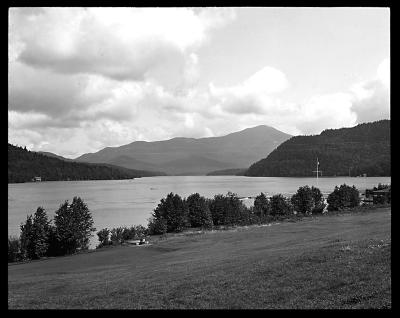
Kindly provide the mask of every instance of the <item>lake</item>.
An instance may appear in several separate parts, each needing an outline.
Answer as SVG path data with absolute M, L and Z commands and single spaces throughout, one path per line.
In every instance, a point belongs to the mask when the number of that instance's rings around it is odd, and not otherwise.
M 336 185 L 346 184 L 356 186 L 361 192 L 380 183 L 386 184 L 391 183 L 391 177 L 324 177 L 317 179 L 313 178 L 246 177 L 242 176 L 163 176 L 159 177 L 149 177 L 130 180 L 82 181 L 60 181 L 12 184 L 8 184 L 8 235 L 19 235 L 20 231 L 19 225 L 26 220 L 27 214 L 33 214 L 39 205 L 46 209 L 49 218 L 53 217 L 54 213 L 65 200 L 72 201 L 73 196 L 80 196 L 87 204 L 92 214 L 96 229 L 108 228 L 141 224 L 145 226 L 153 210 L 157 205 L 170 191 L 185 197 L 197 192 L 206 197 L 211 198 L 216 194 L 225 194 L 229 191 L 236 193 L 240 197 L 253 197 L 263 192 L 269 195 L 279 194 L 290 195 L 296 192 L 299 187 L 306 185 L 318 187 L 324 195 L 331 193 Z M 96 234 L 91 241 L 92 249 L 98 243 Z M 246 205 L 251 205 L 253 200 L 247 200 Z

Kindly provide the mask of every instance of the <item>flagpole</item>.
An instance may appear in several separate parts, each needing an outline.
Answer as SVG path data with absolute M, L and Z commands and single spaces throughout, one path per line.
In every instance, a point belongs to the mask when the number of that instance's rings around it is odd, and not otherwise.
M 319 168 L 319 161 L 317 156 L 317 167 L 316 171 L 314 171 L 312 172 L 316 172 L 317 176 L 317 188 L 319 185 L 319 171 L 320 173 Z

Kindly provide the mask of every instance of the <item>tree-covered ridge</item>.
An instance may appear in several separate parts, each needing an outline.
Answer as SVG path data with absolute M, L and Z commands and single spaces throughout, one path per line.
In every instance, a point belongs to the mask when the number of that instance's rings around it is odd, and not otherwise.
M 265 158 L 255 163 L 246 171 L 245 175 L 250 176 L 285 177 L 300 177 L 315 176 L 317 156 L 320 164 L 319 168 L 322 172 L 322 176 L 356 176 L 366 174 L 370 176 L 391 176 L 390 135 L 390 120 L 381 120 L 370 123 L 363 123 L 351 128 L 331 129 L 323 131 L 320 135 L 306 136 L 294 136 L 280 145 Z
M 72 162 L 66 161 L 40 154 L 36 152 L 32 152 L 24 148 L 8 144 L 8 183 L 30 182 L 35 176 L 40 176 L 43 181 L 81 180 L 99 180 L 122 179 L 130 179 L 139 177 L 156 175 L 155 172 L 142 171 L 107 165 L 83 163 Z

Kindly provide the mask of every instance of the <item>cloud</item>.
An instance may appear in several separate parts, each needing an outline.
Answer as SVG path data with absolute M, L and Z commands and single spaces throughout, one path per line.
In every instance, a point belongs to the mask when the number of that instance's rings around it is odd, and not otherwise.
M 354 125 L 357 117 L 355 113 L 352 110 L 352 96 L 347 93 L 335 93 L 333 94 L 329 94 L 318 96 L 313 96 L 303 104 L 300 107 L 297 116 L 297 120 L 296 127 L 304 134 L 316 134 L 328 128 L 333 129 L 345 127 L 350 127 Z
M 38 10 L 22 10 L 15 8 L 10 11 L 10 39 L 12 50 L 18 50 L 17 56 L 20 61 L 33 67 L 50 69 L 56 72 L 67 74 L 98 74 L 118 80 L 141 80 L 155 75 L 160 65 L 173 64 L 179 73 L 185 62 L 187 51 L 198 46 L 206 40 L 210 29 L 223 25 L 234 18 L 232 11 L 216 8 L 212 10 L 201 10 L 196 14 L 193 10 L 186 8 L 49 8 Z
M 68 76 L 51 72 L 47 70 L 37 70 L 18 62 L 14 62 L 9 64 L 9 88 L 8 92 L 10 109 L 22 112 L 40 112 L 54 116 L 60 116 L 83 108 L 87 108 L 107 97 L 109 93 L 105 90 L 95 90 L 91 89 L 93 79 L 85 75 L 79 75 Z
M 351 88 L 351 92 L 353 93 L 352 106 L 351 110 L 357 114 L 357 123 L 367 122 L 390 118 L 390 64 L 389 59 L 385 59 L 378 67 L 376 75 L 374 79 L 360 83 L 358 83 Z
M 118 146 L 137 140 L 155 141 L 181 136 L 200 138 L 222 135 L 264 123 L 291 134 L 316 134 L 327 128 L 337 128 L 389 117 L 389 93 L 390 83 L 388 58 L 380 64 L 374 78 L 356 84 L 347 90 L 312 96 L 300 101 L 288 100 L 291 84 L 287 75 L 278 69 L 267 65 L 232 86 L 200 85 L 202 56 L 199 48 L 209 40 L 214 29 L 222 27 L 235 19 L 235 9 L 207 8 L 130 9 L 80 8 L 15 8 L 10 10 L 9 49 L 9 141 L 38 150 L 49 151 L 62 155 L 73 157 L 109 146 Z
M 233 113 L 238 114 L 254 113 L 255 114 L 264 114 L 279 109 L 280 105 L 279 100 L 275 95 L 285 90 L 290 85 L 284 73 L 272 67 L 266 66 L 242 82 L 234 86 L 228 87 L 217 87 L 210 83 L 209 88 L 210 94 L 217 99 L 223 110 Z

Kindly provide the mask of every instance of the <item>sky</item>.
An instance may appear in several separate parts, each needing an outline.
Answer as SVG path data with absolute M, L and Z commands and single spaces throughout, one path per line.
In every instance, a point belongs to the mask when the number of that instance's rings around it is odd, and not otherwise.
M 268 125 L 291 135 L 318 134 L 323 130 L 354 126 L 360 123 L 390 118 L 390 8 L 195 8 L 13 8 L 9 9 L 8 78 L 8 141 L 35 151 L 48 151 L 70 158 L 109 147 L 124 145 L 138 140 L 153 141 L 181 137 L 197 138 L 219 136 L 259 125 Z

